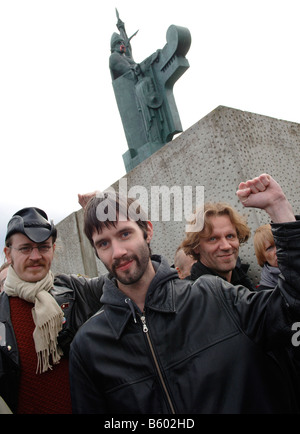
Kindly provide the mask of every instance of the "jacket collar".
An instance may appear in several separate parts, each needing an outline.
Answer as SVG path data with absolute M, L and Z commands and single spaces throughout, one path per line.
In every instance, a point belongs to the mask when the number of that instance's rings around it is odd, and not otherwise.
M 156 273 L 148 288 L 145 303 L 145 309 L 155 310 L 164 313 L 176 313 L 173 284 L 173 279 L 178 279 L 178 275 L 175 269 L 172 269 L 164 258 L 154 254 L 151 258 Z M 129 319 L 133 316 L 134 320 L 138 321 L 137 317 L 142 314 L 136 304 L 117 288 L 115 279 L 108 276 L 106 276 L 103 290 L 103 294 L 100 300 L 103 305 L 106 316 L 116 338 L 119 339 Z
M 218 274 L 213 270 L 207 267 L 199 260 L 193 264 L 191 270 L 191 274 L 190 278 L 194 281 L 195 280 L 199 277 L 205 274 L 213 275 L 221 277 L 223 280 L 227 280 L 226 279 Z M 239 256 L 237 259 L 236 267 L 232 270 L 232 274 L 231 283 L 234 284 L 238 284 L 241 278 L 244 277 L 250 265 L 246 264 L 242 264 L 242 263 Z

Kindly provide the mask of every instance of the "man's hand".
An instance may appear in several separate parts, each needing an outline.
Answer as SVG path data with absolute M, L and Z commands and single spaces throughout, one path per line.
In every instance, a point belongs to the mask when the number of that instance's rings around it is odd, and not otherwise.
M 268 174 L 262 174 L 260 176 L 248 181 L 240 183 L 237 195 L 239 199 L 245 207 L 251 207 L 263 209 L 268 213 L 274 223 L 280 223 L 284 222 L 295 221 L 295 217 L 291 205 L 287 200 L 279 184 Z
M 85 208 L 87 204 L 92 197 L 96 196 L 97 192 L 98 191 L 94 191 L 94 192 L 83 194 L 78 194 L 78 201 L 82 208 Z

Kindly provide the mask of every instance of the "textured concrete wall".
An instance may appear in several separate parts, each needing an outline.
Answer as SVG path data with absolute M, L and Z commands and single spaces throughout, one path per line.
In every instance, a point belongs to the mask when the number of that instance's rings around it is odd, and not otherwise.
M 264 116 L 220 106 L 198 122 L 126 175 L 128 190 L 133 186 L 145 186 L 148 192 L 150 204 L 152 186 L 180 186 L 183 192 L 184 186 L 193 186 L 194 194 L 197 186 L 204 186 L 205 201 L 225 201 L 235 206 L 242 214 L 246 215 L 253 234 L 256 227 L 269 221 L 264 212 L 257 210 L 245 210 L 237 200 L 235 193 L 240 182 L 266 172 L 271 174 L 282 186 L 293 206 L 295 213 L 300 213 L 300 179 L 299 175 L 300 159 L 300 125 L 293 123 Z M 58 250 L 56 260 L 53 265 L 54 272 L 80 273 L 92 276 L 105 271 L 99 260 L 96 260 L 92 249 L 87 243 L 82 232 L 82 210 L 71 215 L 57 225 L 61 247 L 61 251 Z M 184 236 L 185 221 L 172 221 L 172 213 L 170 222 L 154 222 L 154 238 L 151 244 L 152 252 L 163 254 L 172 265 L 175 251 Z M 250 274 L 256 282 L 261 272 L 255 260 L 252 237 L 240 250 L 241 259 L 251 265 Z M 119 181 L 112 185 L 118 191 Z M 148 213 L 151 220 L 150 208 Z

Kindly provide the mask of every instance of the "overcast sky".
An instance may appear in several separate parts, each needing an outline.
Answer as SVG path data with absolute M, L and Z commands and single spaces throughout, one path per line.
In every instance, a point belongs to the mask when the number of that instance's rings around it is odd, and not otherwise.
M 56 223 L 78 209 L 77 194 L 106 188 L 125 174 L 122 154 L 128 149 L 113 91 L 108 63 L 110 52 L 110 39 L 113 32 L 117 31 L 115 10 L 116 6 L 130 36 L 139 29 L 132 41 L 133 55 L 136 62 L 140 62 L 166 44 L 166 30 L 172 24 L 187 27 L 192 34 L 192 45 L 187 55 L 190 67 L 174 86 L 174 94 L 184 131 L 220 105 L 299 123 L 300 77 L 299 54 L 300 33 L 299 18 L 300 0 L 183 0 L 119 1 L 93 0 L 0 0 L 0 120 L 1 170 L 2 178 L 0 190 L 0 248 L 2 252 L 7 221 L 14 213 L 25 206 L 36 206 L 45 210 L 50 218 Z

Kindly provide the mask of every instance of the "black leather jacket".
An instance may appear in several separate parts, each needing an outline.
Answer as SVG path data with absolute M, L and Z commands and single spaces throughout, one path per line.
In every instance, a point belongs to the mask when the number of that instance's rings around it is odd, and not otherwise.
M 71 345 L 70 358 L 71 395 L 74 413 L 133 413 L 137 414 L 196 413 L 299 413 L 299 347 L 292 346 L 292 324 L 300 319 L 300 221 L 293 223 L 273 225 L 273 232 L 276 243 L 278 260 L 283 276 L 274 290 L 255 292 L 241 286 L 234 286 L 216 276 L 202 276 L 195 283 L 179 279 L 175 270 L 169 267 L 163 258 L 156 256 L 152 257 L 156 273 L 148 289 L 144 313 L 114 285 L 114 281 L 106 278 L 101 299 L 103 307 L 80 328 Z
M 80 276 L 70 275 L 60 275 L 55 277 L 54 284 L 54 288 L 50 291 L 64 312 L 65 321 L 61 332 L 58 337 L 58 342 L 64 353 L 64 356 L 68 356 L 69 352 L 70 344 L 78 328 L 92 315 L 99 310 L 102 305 L 100 301 L 104 279 L 104 277 L 89 279 Z M 0 394 L 12 411 L 15 412 L 17 408 L 20 373 L 20 364 L 18 348 L 10 316 L 10 312 L 9 297 L 3 291 L 0 295 Z
M 245 264 L 241 262 L 239 256 L 237 260 L 236 267 L 232 271 L 231 283 L 234 285 L 241 285 L 246 287 L 251 290 L 256 290 L 255 286 L 247 274 L 249 268 L 249 264 Z M 218 274 L 211 269 L 207 267 L 199 260 L 193 264 L 191 270 L 191 274 L 185 279 L 194 281 L 201 276 L 206 275 L 213 275 L 217 276 Z M 221 277 L 223 276 L 218 276 Z

